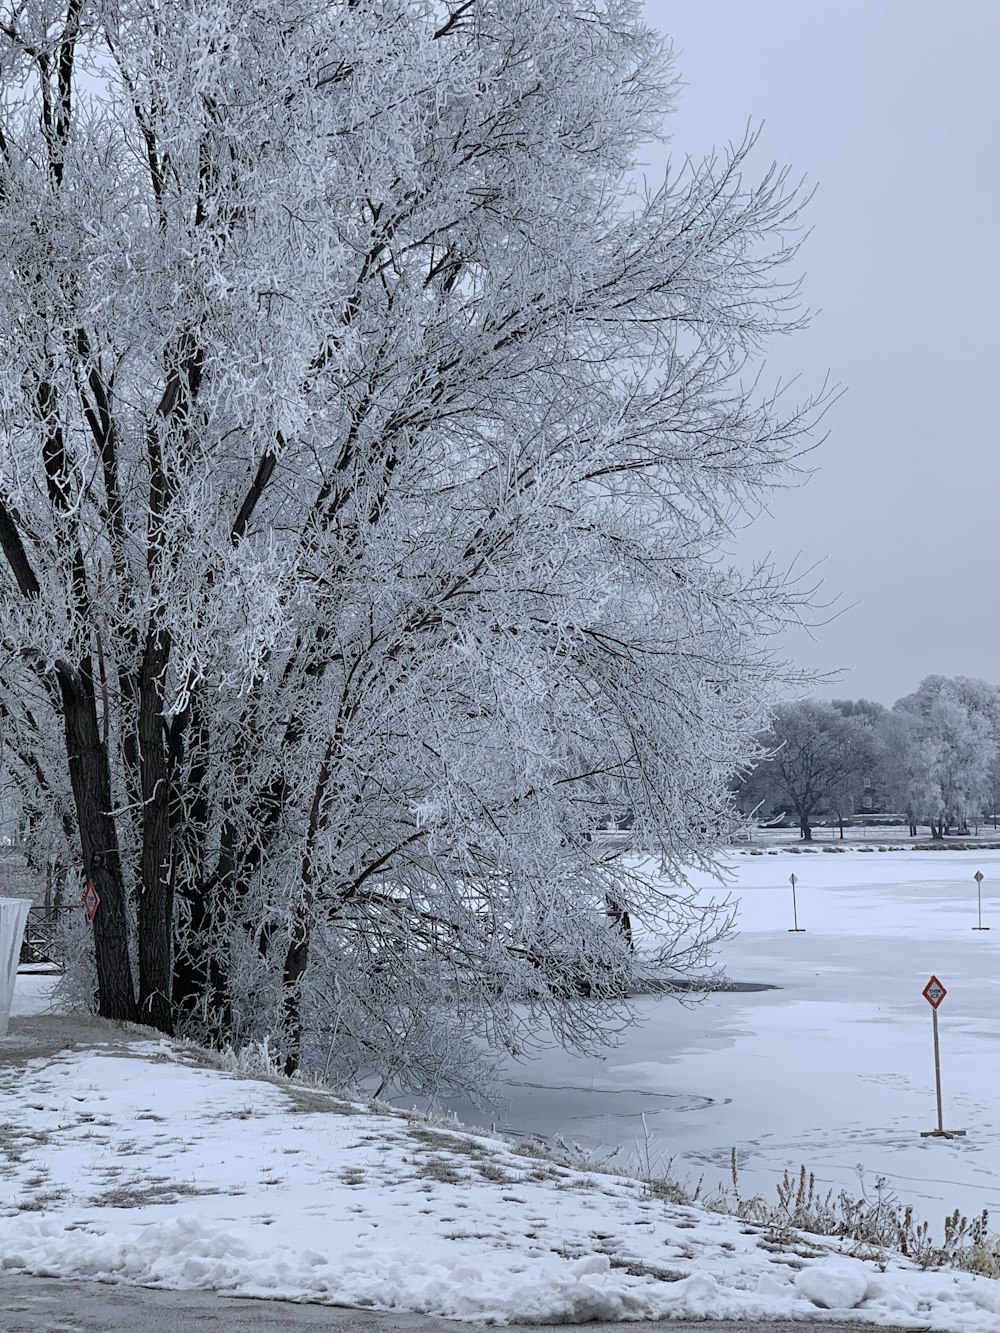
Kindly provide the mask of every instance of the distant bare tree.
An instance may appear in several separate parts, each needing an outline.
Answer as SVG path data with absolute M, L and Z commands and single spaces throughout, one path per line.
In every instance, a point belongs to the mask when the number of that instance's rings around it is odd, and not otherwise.
M 812 840 L 812 822 L 817 813 L 825 811 L 838 815 L 843 836 L 843 817 L 853 811 L 853 801 L 874 761 L 875 743 L 872 728 L 823 701 L 808 700 L 783 704 L 774 710 L 770 727 L 759 737 L 762 744 L 772 755 L 755 773 L 756 789 L 775 800 L 787 802 L 796 814 L 802 839 Z

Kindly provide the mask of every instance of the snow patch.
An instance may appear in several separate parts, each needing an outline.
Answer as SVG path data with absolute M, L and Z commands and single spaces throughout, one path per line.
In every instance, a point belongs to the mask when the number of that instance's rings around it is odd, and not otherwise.
M 829 1310 L 854 1310 L 867 1298 L 869 1286 L 868 1275 L 860 1263 L 845 1264 L 829 1262 L 821 1265 L 810 1266 L 796 1273 L 794 1284 L 797 1292 L 819 1308 Z

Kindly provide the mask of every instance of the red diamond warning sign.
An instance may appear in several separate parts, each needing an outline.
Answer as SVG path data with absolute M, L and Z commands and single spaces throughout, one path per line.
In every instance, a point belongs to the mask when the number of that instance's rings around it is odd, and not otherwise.
M 922 992 L 925 999 L 936 1009 L 945 997 L 947 993 L 946 989 L 936 976 L 932 976 Z
M 89 921 L 93 921 L 96 915 L 100 903 L 100 899 L 92 880 L 88 879 L 86 887 L 83 894 L 82 900 L 86 915 Z

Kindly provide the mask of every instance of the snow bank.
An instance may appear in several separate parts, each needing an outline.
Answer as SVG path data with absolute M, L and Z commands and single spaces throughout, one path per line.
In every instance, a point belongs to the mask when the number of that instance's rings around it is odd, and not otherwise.
M 937 1329 L 942 1333 L 994 1333 L 1000 1325 L 1000 1284 L 954 1272 L 924 1273 L 896 1260 L 882 1273 L 820 1238 L 788 1247 L 734 1219 L 652 1198 L 639 1182 L 578 1172 L 517 1154 L 498 1142 L 372 1113 L 331 1099 L 189 1065 L 184 1051 L 164 1041 L 61 1055 L 17 1072 L 0 1068 L 0 1119 L 7 1142 L 7 1174 L 0 1183 L 0 1268 L 34 1273 L 431 1313 L 469 1321 L 578 1323 L 592 1320 L 782 1317 L 802 1323 L 842 1313 L 874 1323 Z

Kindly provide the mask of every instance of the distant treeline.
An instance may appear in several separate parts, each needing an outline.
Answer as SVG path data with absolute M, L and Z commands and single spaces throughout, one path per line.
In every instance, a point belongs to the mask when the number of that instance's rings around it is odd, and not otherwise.
M 920 825 L 928 826 L 931 838 L 941 839 L 951 830 L 966 831 L 970 822 L 994 813 L 1000 804 L 1000 686 L 973 678 L 932 675 L 890 708 L 870 700 L 796 701 L 775 708 L 770 727 L 758 736 L 765 756 L 755 769 L 736 782 L 736 799 L 741 812 L 767 818 L 784 810 L 796 818 L 803 838 L 810 840 L 813 821 L 822 816 L 842 822 L 858 813 L 897 812 L 904 816 L 914 837 Z

